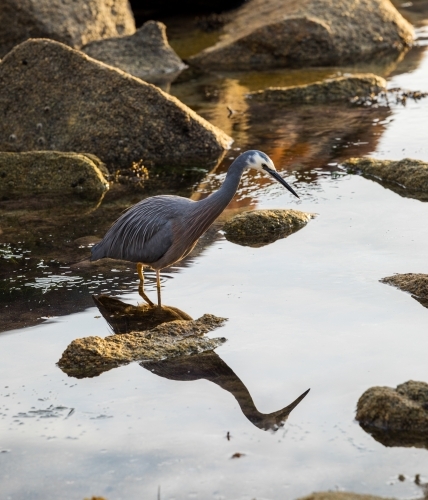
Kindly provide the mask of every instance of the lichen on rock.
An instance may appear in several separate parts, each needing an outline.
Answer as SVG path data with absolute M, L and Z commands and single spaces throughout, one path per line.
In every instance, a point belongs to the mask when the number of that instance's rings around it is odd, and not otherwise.
M 336 102 L 341 101 L 348 102 L 355 97 L 362 98 L 374 95 L 386 90 L 386 80 L 373 74 L 357 74 L 355 75 L 338 77 L 305 85 L 301 85 L 290 87 L 272 87 L 254 92 L 248 94 L 248 98 L 260 101 L 275 102 L 280 102 L 284 104 L 304 104 Z
M 206 314 L 196 320 L 180 320 L 163 323 L 149 330 L 112 335 L 105 338 L 95 337 L 89 337 L 77 339 L 71 342 L 62 355 L 58 365 L 66 374 L 79 378 L 99 375 L 103 372 L 112 368 L 135 361 L 153 361 L 180 356 L 198 353 L 217 348 L 225 342 L 226 338 L 208 338 L 203 335 L 223 325 L 226 320 L 210 314 Z
M 250 211 L 237 215 L 225 223 L 223 227 L 226 239 L 234 243 L 246 246 L 258 247 L 263 246 L 290 235 L 305 226 L 311 219 L 315 217 L 315 214 L 307 213 L 292 209 L 266 209 Z
M 343 163 L 343 166 L 351 173 L 361 174 L 372 178 L 390 188 L 402 196 L 410 197 L 426 201 L 428 200 L 428 163 L 418 160 L 408 158 L 398 161 L 384 160 L 380 160 L 368 157 L 362 158 L 351 158 Z
M 55 194 L 68 196 L 76 194 L 89 199 L 97 199 L 108 189 L 109 185 L 104 176 L 105 168 L 100 160 L 92 155 L 51 151 L 38 151 L 17 153 L 0 152 L 0 196 L 13 197 L 27 195 L 38 195 Z
M 360 423 L 361 427 L 368 432 L 378 441 L 387 446 L 411 446 L 428 448 L 428 383 L 411 380 L 399 385 L 395 389 L 388 387 L 373 387 L 367 390 L 360 398 L 357 404 L 356 420 Z
M 148 82 L 155 83 L 172 80 L 181 71 L 187 67 L 170 46 L 166 36 L 166 27 L 162 22 L 148 21 L 132 35 L 105 39 L 94 41 L 82 48 L 83 52 L 93 58 L 120 69 L 132 75 Z

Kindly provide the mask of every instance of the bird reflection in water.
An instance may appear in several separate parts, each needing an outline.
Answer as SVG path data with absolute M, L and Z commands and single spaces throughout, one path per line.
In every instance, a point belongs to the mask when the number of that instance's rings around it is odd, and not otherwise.
M 161 377 L 178 381 L 192 381 L 204 379 L 214 383 L 234 396 L 238 403 L 243 413 L 250 422 L 260 429 L 275 431 L 283 427 L 290 413 L 304 398 L 308 394 L 309 389 L 302 394 L 290 404 L 280 410 L 267 414 L 258 411 L 246 386 L 227 364 L 212 350 L 197 354 L 177 357 L 160 361 L 149 361 L 141 362 L 140 366 Z M 94 297 L 94 301 L 101 313 L 115 333 L 127 333 L 133 331 L 147 330 L 166 322 L 177 320 L 191 320 L 192 318 L 184 312 L 176 308 L 165 306 L 161 307 L 137 306 L 127 304 L 115 298 L 103 295 Z

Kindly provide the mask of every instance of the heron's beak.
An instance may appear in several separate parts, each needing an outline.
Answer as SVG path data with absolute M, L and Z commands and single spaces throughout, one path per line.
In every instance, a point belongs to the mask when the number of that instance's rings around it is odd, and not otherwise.
M 266 166 L 262 168 L 267 172 L 275 179 L 281 184 L 285 187 L 294 195 L 298 198 L 300 197 L 297 194 L 289 184 L 274 170 L 273 170 Z

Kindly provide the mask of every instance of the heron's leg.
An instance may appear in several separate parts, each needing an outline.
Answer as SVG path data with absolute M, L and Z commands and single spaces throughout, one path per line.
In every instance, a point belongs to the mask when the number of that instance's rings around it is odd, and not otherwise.
M 143 268 L 143 264 L 139 263 L 137 263 L 137 271 L 140 279 L 139 288 L 138 290 L 141 297 L 153 308 L 154 304 L 147 296 L 144 291 L 144 279 Z
M 156 270 L 157 284 L 158 305 L 160 308 L 161 306 L 161 290 L 160 275 L 160 271 L 158 270 Z

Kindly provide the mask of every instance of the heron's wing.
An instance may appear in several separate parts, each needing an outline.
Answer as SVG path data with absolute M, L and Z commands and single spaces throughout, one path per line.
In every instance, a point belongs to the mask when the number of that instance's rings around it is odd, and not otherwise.
M 133 206 L 118 219 L 108 231 L 102 241 L 93 247 L 91 261 L 106 257 L 150 264 L 160 259 L 170 247 L 173 241 L 172 223 L 174 219 L 180 215 L 181 201 L 177 201 L 171 196 L 156 196 L 145 200 Z

